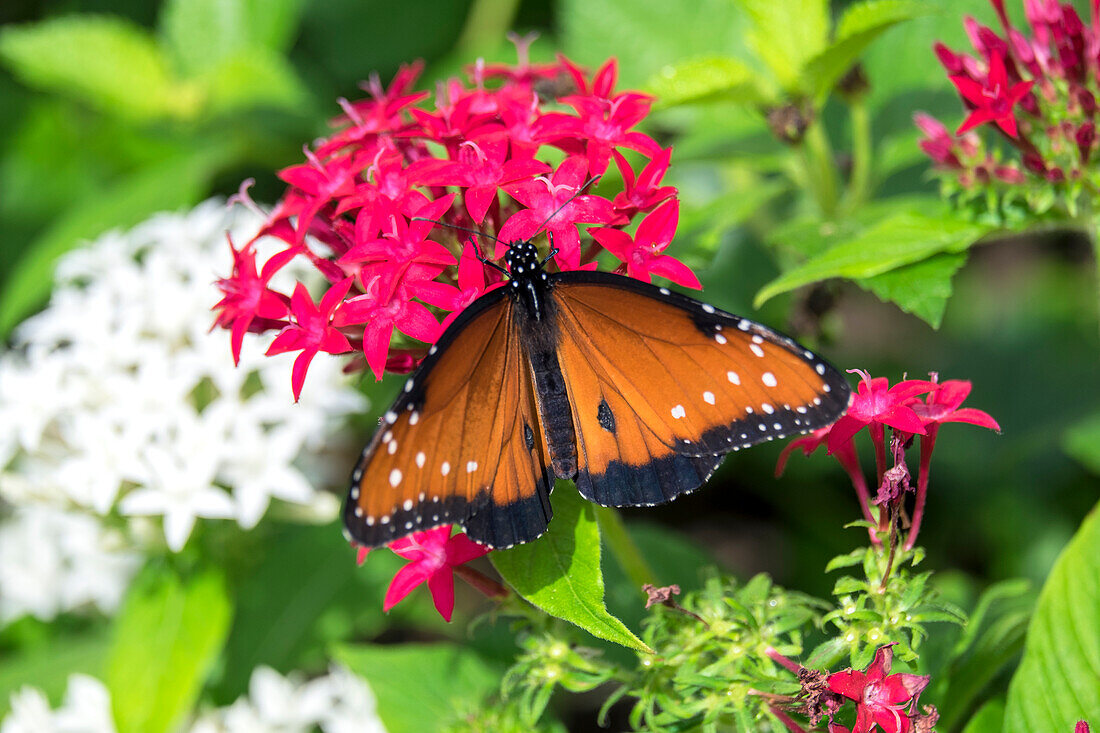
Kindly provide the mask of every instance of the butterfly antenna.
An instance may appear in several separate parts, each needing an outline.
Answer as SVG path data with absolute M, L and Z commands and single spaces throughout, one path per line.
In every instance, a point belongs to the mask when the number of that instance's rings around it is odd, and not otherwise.
M 503 243 L 499 238 L 486 232 L 423 217 L 412 217 L 411 221 L 425 221 L 472 234 L 487 237 L 495 241 Z M 508 274 L 507 270 L 486 258 L 476 240 L 471 238 L 469 241 L 473 246 L 478 260 L 484 265 L 491 267 L 505 275 Z
M 539 226 L 537 231 L 542 229 L 559 213 L 575 199 L 581 195 L 596 182 L 599 180 L 599 176 L 592 176 L 583 183 L 572 196 L 571 196 L 551 213 L 546 218 Z

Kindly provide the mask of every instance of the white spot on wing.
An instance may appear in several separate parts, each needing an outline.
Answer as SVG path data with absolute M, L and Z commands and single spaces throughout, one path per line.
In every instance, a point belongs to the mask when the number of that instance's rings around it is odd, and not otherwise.
M 770 414 L 774 414 L 774 409 L 772 405 L 768 403 L 762 403 L 761 408 L 765 413 Z
M 387 423 L 392 425 L 397 419 L 397 414 L 391 410 L 385 413 L 384 418 Z
M 466 465 L 466 469 L 467 473 L 471 473 L 478 469 L 478 465 L 476 461 L 469 461 Z
M 671 413 L 672 417 L 678 419 L 684 418 L 686 415 L 686 411 L 683 405 L 678 404 L 672 408 Z
M 392 455 L 396 452 L 398 445 L 397 441 L 396 440 L 389 442 L 387 448 L 387 452 Z
M 426 460 L 426 454 L 422 451 L 417 453 L 415 460 L 418 468 L 423 468 Z
M 402 478 L 402 474 L 400 470 L 395 468 L 390 473 L 389 477 L 389 481 L 392 487 L 396 487 L 400 483 Z
M 764 373 L 761 378 L 764 384 L 769 387 L 777 387 L 777 380 L 774 374 L 770 371 Z
M 764 357 L 764 351 L 758 344 L 754 343 L 750 345 L 750 351 L 758 357 Z
M 410 499 L 406 499 L 403 504 L 403 508 L 407 511 L 411 510 L 413 507 L 413 501 Z
M 710 405 L 714 405 L 716 402 L 715 395 L 709 391 L 705 391 L 703 394 L 703 400 Z
M 715 312 L 715 308 L 709 304 L 704 304 L 701 306 L 703 311 L 709 314 L 713 314 Z
M 668 288 L 660 287 L 659 291 L 661 295 L 666 296 L 670 295 L 670 291 Z
M 446 476 L 449 474 L 451 466 L 450 466 L 449 462 L 445 461 L 441 465 L 441 475 Z
M 725 345 L 727 342 L 727 338 L 718 332 L 714 337 L 716 342 L 721 345 Z
M 419 418 L 419 413 L 416 411 L 414 411 L 410 414 L 408 422 L 410 426 L 414 425 L 418 422 Z
M 730 382 L 735 385 L 740 385 L 740 379 L 738 373 L 731 371 L 727 371 L 727 377 Z
M 825 372 L 825 367 L 823 363 L 820 363 L 816 365 L 815 370 L 818 374 L 823 376 Z

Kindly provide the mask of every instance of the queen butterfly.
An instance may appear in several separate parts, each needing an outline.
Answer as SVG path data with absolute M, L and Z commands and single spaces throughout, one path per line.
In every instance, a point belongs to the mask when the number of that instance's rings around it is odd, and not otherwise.
M 608 506 L 649 506 L 667 502 L 702 485 L 728 453 L 754 444 L 820 428 L 838 419 L 849 403 L 850 387 L 836 368 L 781 333 L 669 290 L 611 272 L 547 270 L 534 243 L 513 242 L 504 257 L 511 280 L 473 301 L 445 331 L 407 382 L 355 467 L 343 516 L 352 540 L 365 546 L 380 546 L 415 531 L 457 522 L 478 543 L 499 549 L 533 540 L 545 531 L 552 515 L 549 497 L 555 478 L 572 479 L 584 498 Z

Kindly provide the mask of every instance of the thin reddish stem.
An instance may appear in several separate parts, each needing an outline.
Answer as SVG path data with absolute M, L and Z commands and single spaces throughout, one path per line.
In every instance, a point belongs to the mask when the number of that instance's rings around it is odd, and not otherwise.
M 775 648 L 768 646 L 764 652 L 767 656 L 791 672 L 797 675 L 801 669 L 801 665 L 779 653 Z
M 487 597 L 493 599 L 502 599 L 508 596 L 509 592 L 501 583 L 466 565 L 460 565 L 453 568 L 455 574 Z
M 769 706 L 771 713 L 792 733 L 806 733 L 806 729 L 797 723 L 776 706 Z
M 907 551 L 912 549 L 915 545 L 922 521 L 926 501 L 930 468 L 930 458 L 933 450 L 938 429 L 938 425 L 932 424 L 927 427 L 927 434 L 920 439 L 920 461 L 917 491 L 912 519 L 904 547 Z

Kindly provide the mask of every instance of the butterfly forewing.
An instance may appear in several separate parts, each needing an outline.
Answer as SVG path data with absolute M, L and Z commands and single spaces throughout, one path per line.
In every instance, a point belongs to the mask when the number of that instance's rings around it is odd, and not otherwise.
M 843 377 L 826 362 L 781 334 L 667 290 L 616 275 L 596 272 L 571 272 L 556 276 L 553 292 L 558 313 L 559 361 L 569 392 L 582 467 L 576 483 L 584 495 L 602 504 L 631 505 L 659 503 L 700 486 L 725 453 L 753 444 L 815 429 L 833 422 L 848 404 L 849 389 Z
M 377 546 L 416 530 L 453 523 L 463 525 L 472 539 L 497 548 L 531 540 L 545 530 L 550 517 L 546 448 L 537 419 L 529 368 L 518 344 L 513 303 L 499 290 L 477 301 L 450 327 L 418 370 L 408 380 L 401 395 L 387 413 L 355 469 L 345 511 L 345 522 L 354 540 L 366 546 Z

